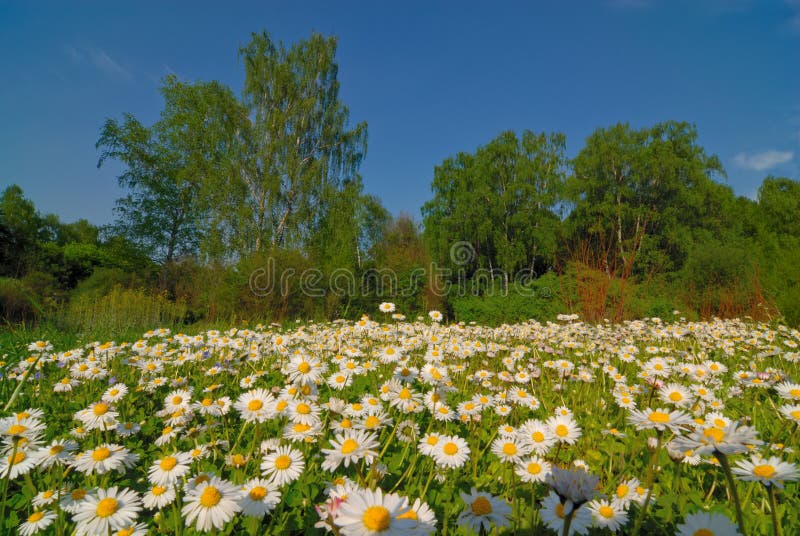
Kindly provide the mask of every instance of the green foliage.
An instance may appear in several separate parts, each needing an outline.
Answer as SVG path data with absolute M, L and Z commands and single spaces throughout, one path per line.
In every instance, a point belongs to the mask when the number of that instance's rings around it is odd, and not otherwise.
M 504 132 L 486 145 L 478 148 L 474 154 L 462 153 L 447 159 L 435 168 L 432 186 L 434 198 L 423 206 L 425 236 L 433 257 L 443 267 L 466 269 L 468 277 L 477 269 L 500 270 L 508 279 L 513 279 L 517 271 L 525 269 L 534 271 L 539 267 L 547 267 L 554 261 L 559 223 L 557 211 L 562 194 L 565 177 L 565 138 L 563 134 L 536 134 L 526 130 L 519 139 L 514 132 Z M 468 242 L 475 255 L 470 251 L 466 262 L 451 251 L 457 242 Z
M 475 295 L 468 291 L 465 296 L 450 297 L 450 301 L 456 320 L 492 325 L 521 322 L 533 319 L 540 321 L 555 320 L 557 315 L 565 312 L 565 306 L 560 295 L 560 284 L 557 276 L 552 272 L 525 284 L 513 283 L 506 293 L 503 289 L 503 282 L 499 280 L 495 282 L 493 294 Z

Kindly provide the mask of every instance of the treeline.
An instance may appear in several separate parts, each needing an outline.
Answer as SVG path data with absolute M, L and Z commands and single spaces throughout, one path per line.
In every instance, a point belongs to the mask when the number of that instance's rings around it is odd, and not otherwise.
M 505 132 L 474 151 L 450 157 L 434 168 L 431 199 L 422 207 L 422 227 L 409 216 L 391 217 L 378 199 L 364 193 L 359 168 L 367 150 L 367 123 L 350 124 L 348 107 L 340 100 L 335 39 L 316 35 L 286 47 L 261 32 L 239 51 L 245 75 L 241 96 L 218 82 L 186 82 L 169 75 L 160 89 L 165 103 L 158 121 L 148 127 L 129 114 L 102 124 L 98 141 L 99 167 L 111 158 L 123 165 L 118 181 L 126 194 L 116 202 L 114 223 L 99 229 L 84 220 L 69 224 L 39 213 L 17 185 L 4 190 L 0 208 L 0 291 L 3 318 L 11 322 L 51 319 L 74 329 L 91 331 L 104 321 L 117 328 L 147 324 L 352 317 L 375 310 L 380 301 L 394 301 L 408 316 L 439 308 L 452 319 L 497 323 L 533 318 L 546 319 L 571 310 L 590 320 L 654 316 L 750 316 L 765 319 L 782 315 L 792 324 L 800 321 L 800 182 L 767 176 L 755 200 L 734 196 L 718 158 L 703 151 L 693 125 L 671 121 L 638 130 L 624 123 L 594 131 L 575 158 L 567 158 L 563 133 Z

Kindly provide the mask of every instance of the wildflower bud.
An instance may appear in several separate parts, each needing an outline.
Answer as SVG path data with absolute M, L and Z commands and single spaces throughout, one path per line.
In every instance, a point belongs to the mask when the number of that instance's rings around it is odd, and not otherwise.
M 658 446 L 658 442 L 657 438 L 653 437 L 649 437 L 647 441 L 647 448 L 651 451 L 655 451 Z

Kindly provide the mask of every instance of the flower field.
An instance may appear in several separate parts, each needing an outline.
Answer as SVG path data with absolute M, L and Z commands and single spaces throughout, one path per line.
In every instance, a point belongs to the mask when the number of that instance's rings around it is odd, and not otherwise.
M 445 325 L 438 311 L 411 322 L 385 302 L 377 313 L 355 322 L 312 323 L 285 329 L 269 326 L 185 334 L 157 328 L 134 342 L 95 342 L 75 348 L 55 348 L 47 341 L 32 341 L 26 354 L 3 357 L 0 426 L 1 533 L 116 536 L 154 534 L 336 534 L 341 536 L 427 534 L 676 534 L 680 535 L 800 534 L 800 504 L 796 447 L 800 417 L 800 332 L 786 327 L 735 320 L 667 323 L 654 319 L 593 325 L 565 315 L 556 323 L 530 322 L 494 328 L 463 324 Z

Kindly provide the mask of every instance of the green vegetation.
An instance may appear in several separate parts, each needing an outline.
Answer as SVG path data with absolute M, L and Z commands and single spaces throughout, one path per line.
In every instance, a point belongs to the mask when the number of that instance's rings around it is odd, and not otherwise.
M 531 318 L 550 320 L 559 312 L 574 312 L 589 320 L 618 320 L 642 316 L 728 317 L 781 318 L 790 325 L 800 324 L 800 182 L 785 177 L 765 177 L 756 200 L 736 196 L 722 181 L 726 174 L 718 158 L 705 152 L 693 124 L 671 120 L 640 129 L 622 123 L 595 130 L 573 160 L 565 155 L 566 139 L 562 133 L 503 132 L 479 148 L 447 158 L 433 170 L 432 197 L 422 208 L 422 226 L 405 214 L 393 219 L 377 198 L 364 194 L 359 168 L 367 149 L 367 124 L 350 125 L 349 110 L 339 97 L 335 39 L 317 35 L 287 46 L 260 32 L 239 50 L 245 72 L 242 96 L 217 81 L 188 82 L 168 75 L 160 89 L 165 103 L 159 119 L 149 127 L 130 114 L 106 121 L 99 130 L 99 166 L 112 159 L 124 166 L 118 180 L 125 193 L 117 202 L 114 223 L 99 228 L 84 220 L 64 224 L 53 214 L 41 214 L 16 184 L 5 189 L 0 200 L 0 313 L 5 324 L 45 322 L 66 329 L 145 328 L 156 322 L 173 324 L 351 318 L 389 299 L 411 316 L 436 308 L 452 319 L 494 324 Z M 102 310 L 123 295 L 131 310 L 115 321 Z

